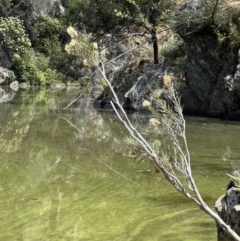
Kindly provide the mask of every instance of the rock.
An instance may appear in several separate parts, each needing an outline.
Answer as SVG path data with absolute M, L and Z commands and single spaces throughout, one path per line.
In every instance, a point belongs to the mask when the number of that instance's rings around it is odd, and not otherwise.
M 19 88 L 19 82 L 17 81 L 15 81 L 10 84 L 10 88 L 15 91 L 17 91 Z
M 30 83 L 28 82 L 22 82 L 24 83 L 20 83 L 20 88 L 23 89 L 29 89 L 30 87 Z
M 238 55 L 238 63 L 234 77 L 234 81 L 236 88 L 238 96 L 239 98 L 240 96 L 240 50 L 239 48 Z
M 51 15 L 53 16 L 57 16 L 57 15 L 65 13 L 65 9 L 60 1 L 56 0 L 54 1 L 52 1 L 51 11 Z
M 7 54 L 2 47 L 1 45 L 0 47 L 0 66 L 2 66 L 4 68 L 8 69 L 12 67 L 12 64 Z
M 61 14 L 65 13 L 65 9 L 68 8 L 68 0 L 51 0 L 49 1 L 44 2 L 40 1 L 34 1 L 33 4 L 35 10 L 37 14 L 49 14 L 54 17 L 60 14 Z
M 240 118 L 239 114 L 240 112 L 240 94 L 236 91 L 240 89 L 240 72 L 237 71 L 233 80 L 233 74 L 236 70 L 237 60 L 237 49 L 232 47 L 230 52 L 226 46 L 222 49 L 215 30 L 209 23 L 210 22 L 204 20 L 207 13 L 205 6 L 202 1 L 197 0 L 189 1 L 189 2 L 181 7 L 176 18 L 178 19 L 181 26 L 178 26 L 177 31 L 185 43 L 186 55 L 185 65 L 187 86 L 191 91 L 188 93 L 194 93 L 196 106 L 191 105 L 190 111 L 185 107 L 186 112 L 195 110 L 194 114 L 202 114 L 214 117 L 231 118 Z M 190 96 L 186 98 L 186 92 L 185 94 L 185 99 L 191 100 Z M 226 42 L 225 45 L 230 44 Z M 184 104 L 188 102 L 183 101 Z
M 240 235 L 240 203 L 240 195 L 239 191 L 236 190 L 234 186 L 230 185 L 228 185 L 228 189 L 226 192 L 226 194 L 219 197 L 215 204 L 215 209 L 220 217 L 224 220 L 224 222 L 228 225 L 239 235 Z M 217 223 L 218 241 L 228 240 L 231 241 L 234 241 L 234 239 L 230 238 L 218 224 Z
M 180 71 L 180 69 L 173 65 L 166 63 L 165 64 L 159 65 L 154 65 L 150 70 L 146 71 L 144 75 L 140 76 L 137 81 L 131 88 L 130 90 L 125 93 L 125 102 L 127 106 L 131 105 L 134 110 L 145 110 L 147 109 L 142 106 L 143 101 L 146 99 L 151 99 L 150 93 L 153 91 L 155 95 L 158 95 L 160 99 L 161 98 L 166 98 L 167 94 L 165 86 L 170 83 L 167 83 L 166 79 L 170 79 L 167 81 L 171 81 L 172 77 L 176 73 Z
M 13 80 L 14 82 L 16 78 L 14 72 L 5 68 L 1 67 L 0 68 L 0 84 L 3 85 L 9 84 L 13 82 Z
M 164 72 L 162 71 L 148 71 L 150 72 L 146 72 L 146 74 L 140 77 L 139 78 L 138 80 L 129 91 L 125 94 L 125 98 L 129 100 L 130 100 L 132 107 L 136 110 L 143 110 L 142 103 L 143 101 L 149 93 L 148 86 L 152 86 L 155 84 L 159 85 L 160 87 L 163 83 L 163 78 Z
M 66 84 L 62 83 L 57 83 L 53 82 L 51 85 L 51 88 L 54 89 L 65 89 L 66 88 Z
M 204 110 L 201 111 L 202 103 L 202 101 L 196 96 L 195 92 L 190 89 L 190 88 L 186 86 L 181 86 L 183 87 L 179 88 L 178 92 L 181 97 L 181 103 L 183 107 L 183 112 L 189 114 L 194 114 L 198 113 L 199 114 L 204 115 Z

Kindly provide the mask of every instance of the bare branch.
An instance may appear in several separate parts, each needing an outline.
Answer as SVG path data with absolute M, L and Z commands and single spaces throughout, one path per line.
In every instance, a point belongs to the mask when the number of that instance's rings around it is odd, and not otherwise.
M 172 147 L 174 151 L 172 162 L 161 157 L 161 153 L 154 151 L 155 146 L 151 145 L 143 136 L 132 124 L 121 104 L 109 80 L 106 75 L 105 67 L 102 61 L 96 58 L 96 49 L 90 48 L 83 43 L 78 43 L 82 50 L 75 53 L 81 53 L 82 55 L 87 57 L 100 73 L 112 92 L 113 98 L 111 104 L 119 119 L 124 125 L 132 137 L 140 146 L 145 153 L 145 157 L 147 156 L 152 159 L 154 164 L 164 175 L 167 181 L 169 181 L 176 190 L 186 197 L 191 200 L 207 214 L 228 234 L 236 241 L 240 241 L 240 238 L 234 230 L 233 230 L 205 203 L 196 185 L 192 175 L 191 164 L 191 159 L 186 136 L 186 125 L 184 117 L 182 113 L 182 109 L 179 96 L 177 95 L 173 85 L 170 85 L 168 89 L 168 99 L 171 103 L 167 103 L 163 100 L 155 99 L 156 105 L 160 109 L 154 112 L 154 108 L 151 106 L 149 107 L 155 115 L 160 117 L 159 123 L 167 130 Z M 187 182 L 187 186 L 182 183 L 178 177 L 178 175 L 183 176 Z M 74 41 L 80 41 L 77 36 Z M 176 169 L 178 172 L 174 173 Z
M 107 78 L 105 73 L 105 69 L 103 64 L 100 60 L 101 65 L 97 67 L 98 70 L 102 75 L 109 87 L 112 93 L 114 98 L 114 102 L 111 102 L 113 108 L 121 122 L 123 123 L 131 135 L 142 147 L 146 152 L 152 159 L 154 163 L 162 172 L 167 180 L 172 184 L 175 189 L 181 193 L 186 197 L 196 203 L 200 208 L 217 222 L 223 229 L 227 233 L 236 241 L 240 241 L 240 238 L 235 231 L 230 228 L 230 226 L 225 223 L 203 200 L 199 192 L 192 175 L 190 157 L 185 131 L 186 127 L 185 120 L 182 113 L 182 110 L 179 99 L 173 87 L 170 87 L 171 99 L 173 101 L 176 113 L 176 114 L 170 109 L 165 104 L 164 114 L 170 116 L 170 121 L 165 123 L 174 142 L 173 142 L 178 152 L 180 160 L 175 157 L 175 163 L 179 170 L 181 171 L 185 178 L 191 191 L 195 196 L 191 195 L 189 191 L 183 187 L 183 185 L 174 173 L 173 171 L 169 172 L 166 167 L 163 161 L 159 158 L 150 145 L 138 131 L 134 128 L 129 119 L 125 111 L 120 103 L 116 94 L 110 82 Z M 178 137 L 182 139 L 183 146 L 182 148 L 179 142 Z M 174 128 L 175 124 L 178 130 Z M 115 107 L 117 106 L 119 110 Z

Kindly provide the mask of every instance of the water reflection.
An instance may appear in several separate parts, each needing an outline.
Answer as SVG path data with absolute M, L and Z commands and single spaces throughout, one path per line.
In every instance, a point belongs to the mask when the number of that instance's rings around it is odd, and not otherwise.
M 123 155 L 129 151 L 122 141 L 126 134 L 121 124 L 113 112 L 93 109 L 88 92 L 76 89 L 68 90 L 56 90 L 42 89 L 37 91 L 29 90 L 19 91 L 10 102 L 0 103 L 0 213 L 2 220 L 0 231 L 0 240 L 125 240 L 215 240 L 216 232 L 215 224 L 196 207 L 178 194 L 167 183 L 161 175 L 154 175 L 148 162 L 142 162 L 136 166 L 133 160 Z M 189 143 L 192 156 L 193 171 L 204 198 L 213 208 L 215 200 L 224 192 L 228 179 L 224 174 L 231 171 L 231 163 L 236 162 L 240 159 L 238 133 L 240 128 L 237 122 L 225 122 L 212 119 L 194 118 L 187 118 Z M 137 126 L 146 123 L 148 116 L 135 113 L 129 113 Z M 81 94 L 81 98 L 67 109 L 62 110 L 73 100 Z M 222 158 L 228 147 L 232 154 L 226 160 Z
M 16 92 L 9 87 L 3 88 L 0 87 L 0 103 L 11 101 L 14 97 L 16 93 Z

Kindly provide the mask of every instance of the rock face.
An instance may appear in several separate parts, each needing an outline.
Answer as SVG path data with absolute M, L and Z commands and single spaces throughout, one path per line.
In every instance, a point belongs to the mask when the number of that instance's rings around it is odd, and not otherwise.
M 239 48 L 238 55 L 238 63 L 234 77 L 234 83 L 229 83 L 232 85 L 234 85 L 235 84 L 237 92 L 238 97 L 240 98 L 240 50 Z
M 227 190 L 226 194 L 218 198 L 218 199 L 215 204 L 215 208 L 219 215 L 240 237 L 240 194 L 237 190 L 236 192 L 232 186 L 231 188 Z M 231 239 L 224 231 L 221 227 L 217 225 L 218 231 L 218 241 L 223 241 L 227 240 L 230 241 L 234 241 L 234 239 Z
M 238 88 L 239 84 L 237 80 L 239 75 L 235 74 L 237 63 L 237 49 L 230 49 L 227 41 L 221 45 L 218 40 L 216 32 L 209 23 L 202 20 L 205 13 L 205 7 L 200 1 L 196 0 L 183 6 L 179 14 L 179 18 L 183 15 L 188 16 L 193 21 L 182 23 L 177 31 L 184 41 L 186 48 L 186 59 L 185 63 L 187 84 L 189 88 L 196 97 L 197 103 L 196 102 L 195 113 L 205 114 L 210 116 L 214 116 L 228 118 L 239 118 L 240 110 Z M 197 15 L 201 15 L 202 16 L 198 18 Z M 188 112 L 188 111 L 185 107 L 185 111 Z
M 51 16 L 56 16 L 65 12 L 65 8 L 68 8 L 68 0 L 52 0 L 48 1 L 44 1 L 46 2 L 38 1 L 34 1 L 33 4 L 34 8 L 38 15 L 39 14 L 51 14 Z
M 154 91 L 154 94 L 159 96 L 164 96 L 165 90 L 166 81 L 165 79 L 167 75 L 171 80 L 171 76 L 174 76 L 174 73 L 178 70 L 173 66 L 166 64 L 162 64 L 164 65 L 154 65 L 150 70 L 146 72 L 143 76 L 139 77 L 137 81 L 132 87 L 125 95 L 125 102 L 131 103 L 132 108 L 136 110 L 143 110 L 142 104 L 145 99 L 149 99 L 151 98 L 149 95 L 151 91 Z
M 228 40 L 221 44 L 218 38 L 215 30 L 208 21 L 204 21 L 204 18 L 206 9 L 202 1 L 197 0 L 193 0 L 182 6 L 179 10 L 177 31 L 183 40 L 185 44 L 186 57 L 184 63 L 185 78 L 184 85 L 179 87 L 179 91 L 184 113 L 189 113 L 197 115 L 201 115 L 231 119 L 240 119 L 240 51 L 236 48 L 230 48 Z M 164 73 L 176 75 L 174 68 L 168 67 L 165 65 L 156 65 L 151 71 L 147 70 L 143 75 L 139 77 L 136 83 L 125 95 L 126 99 L 134 109 L 139 110 L 141 102 L 143 98 L 148 98 L 147 89 L 147 85 L 151 85 L 151 87 L 157 86 L 157 88 L 161 88 L 162 80 Z
M 12 67 L 12 64 L 7 54 L 4 50 L 0 44 L 0 66 L 4 67 L 2 68 L 6 68 L 8 69 Z

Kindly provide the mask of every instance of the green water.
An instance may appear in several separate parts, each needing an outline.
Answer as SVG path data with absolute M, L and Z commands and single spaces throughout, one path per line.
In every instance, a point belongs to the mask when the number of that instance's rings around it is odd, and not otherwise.
M 89 100 L 89 95 L 83 92 L 79 101 L 67 109 L 63 110 L 70 102 L 80 94 L 78 90 L 62 90 L 54 91 L 46 89 L 39 90 L 18 91 L 12 100 L 0 104 L 0 215 L 1 219 L 0 232 L 0 240 L 49 241 L 71 240 L 90 241 L 171 241 L 216 240 L 216 230 L 214 222 L 198 208 L 175 191 L 161 175 L 155 175 L 152 168 L 148 162 L 137 164 L 127 156 L 128 148 L 121 142 L 127 133 L 113 112 L 93 109 Z M 192 159 L 192 167 L 196 182 L 205 201 L 213 208 L 217 198 L 225 192 L 228 179 L 225 173 L 229 173 L 238 166 L 240 158 L 240 144 L 239 140 L 240 126 L 238 122 L 230 122 L 212 119 L 187 117 L 187 133 Z M 128 113 L 135 123 L 140 124 L 147 116 Z

